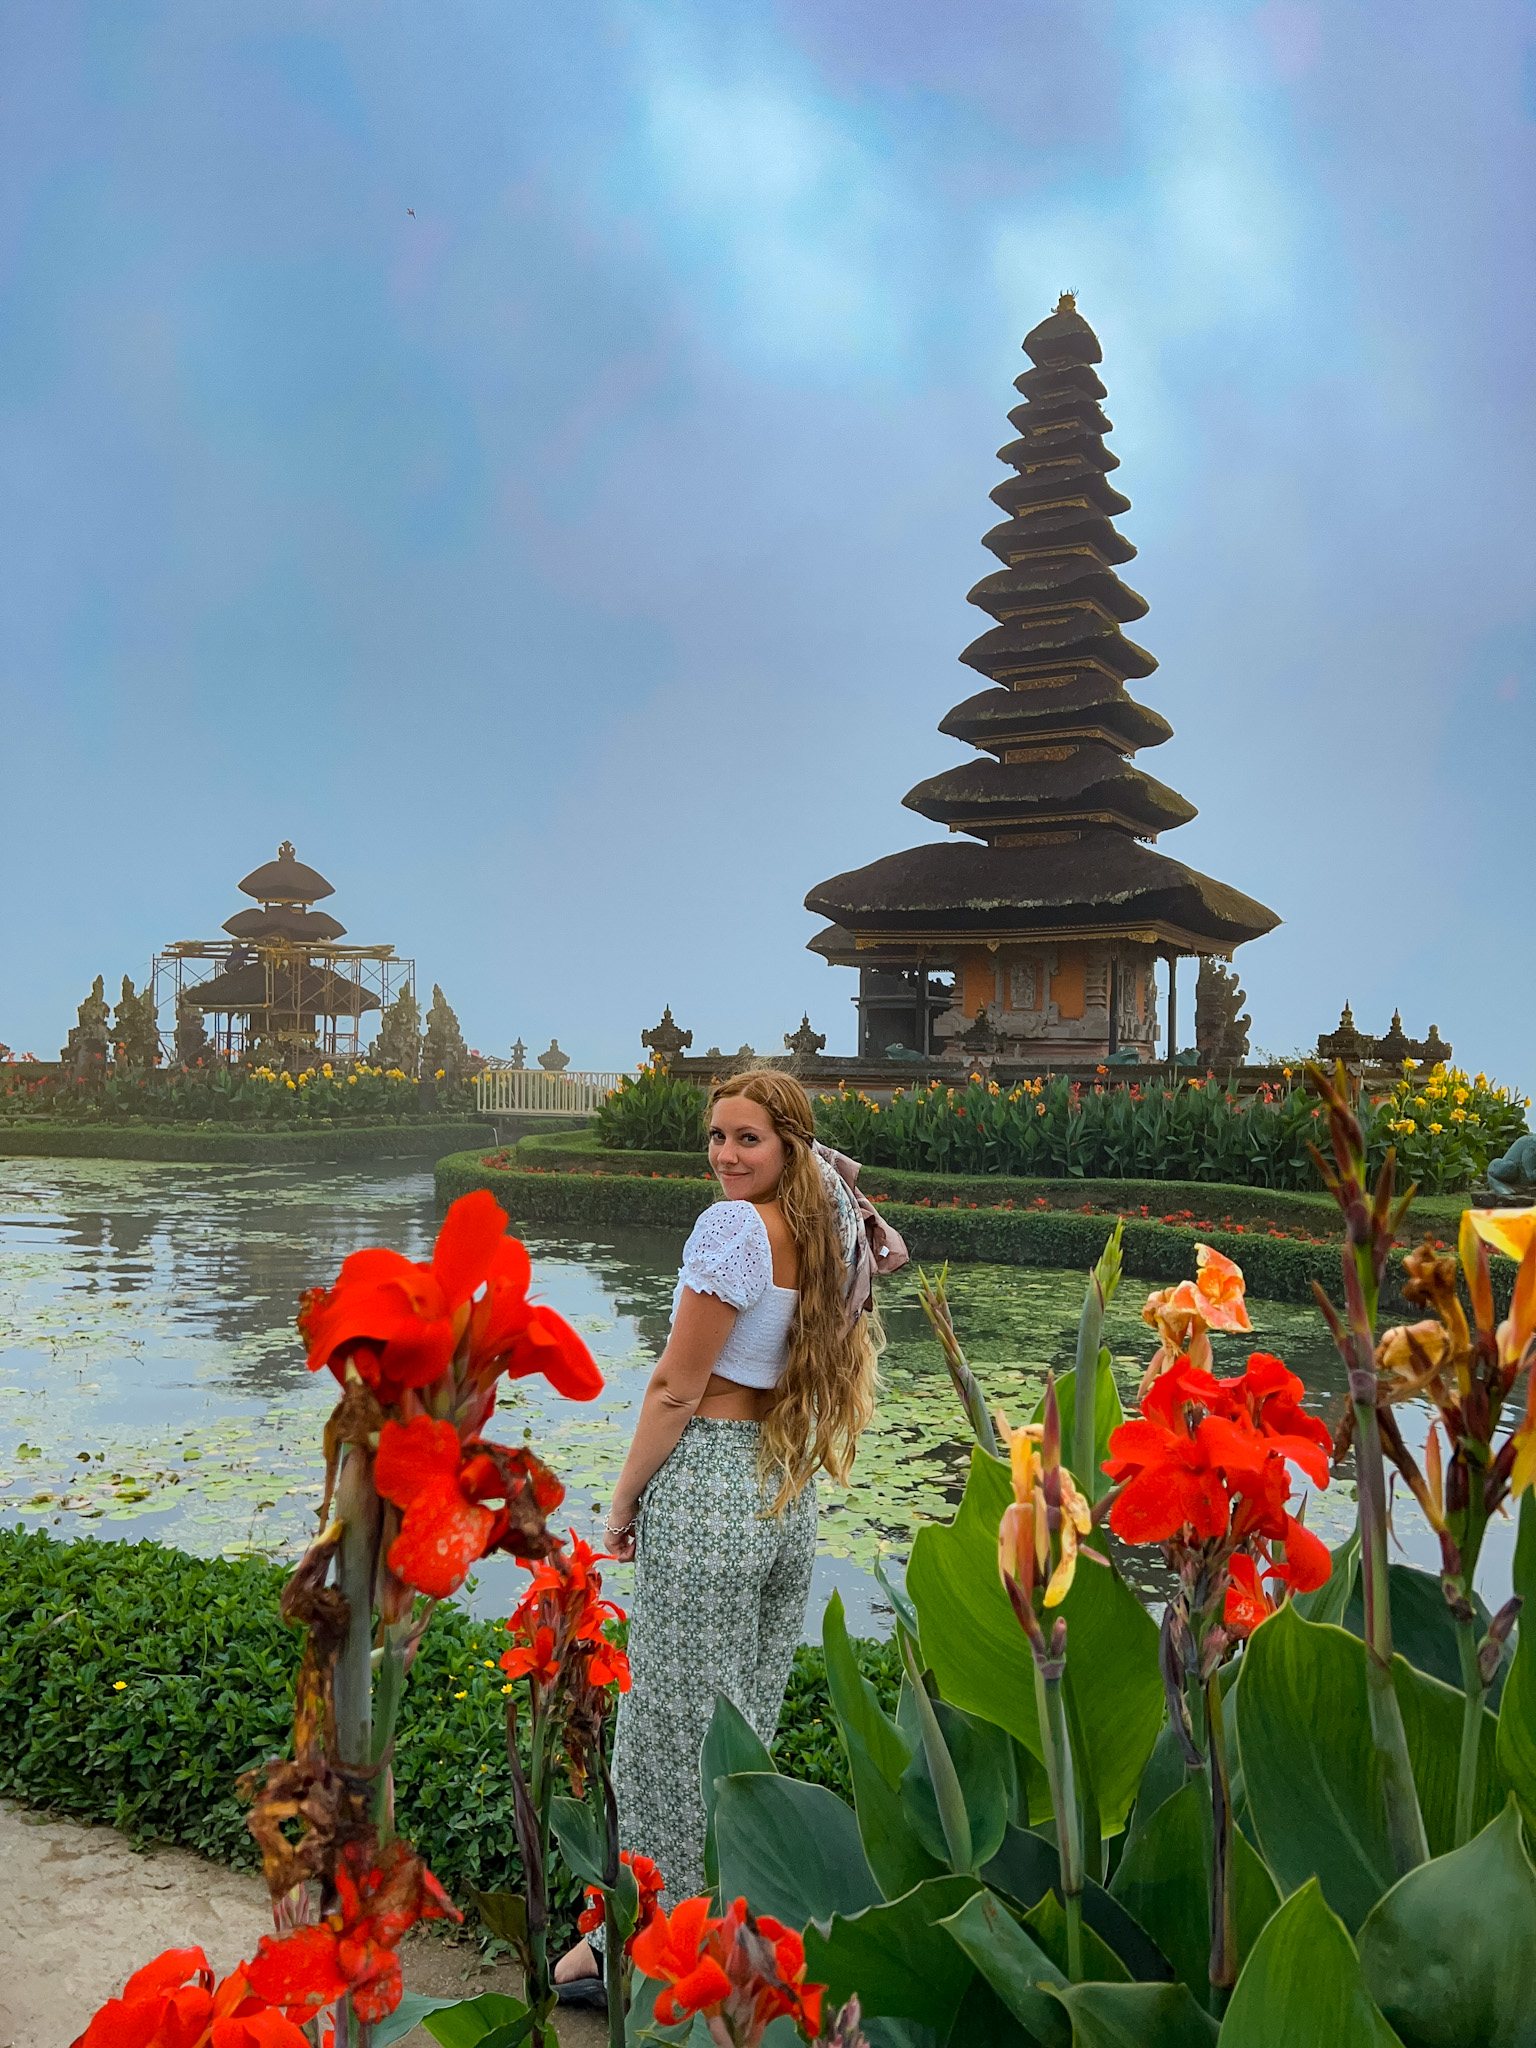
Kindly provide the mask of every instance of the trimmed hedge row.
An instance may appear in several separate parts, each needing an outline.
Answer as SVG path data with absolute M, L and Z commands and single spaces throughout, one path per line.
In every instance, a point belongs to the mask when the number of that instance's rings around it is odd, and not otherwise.
M 0 1527 L 0 1795 L 90 1821 L 115 1825 L 136 1839 L 181 1843 L 235 1867 L 254 1868 L 258 1859 L 232 1786 L 240 1772 L 288 1751 L 300 1632 L 283 1624 L 276 1605 L 286 1570 L 259 1560 L 203 1560 L 155 1543 L 59 1542 L 42 1533 Z M 405 1695 L 395 1758 L 399 1824 L 452 1894 L 521 1886 L 504 1744 L 502 1673 L 485 1667 L 503 1648 L 498 1627 L 450 1602 L 440 1607 L 426 1634 Z M 849 1793 L 845 1760 L 835 1733 L 820 1650 L 799 1648 L 775 1752 L 781 1769 Z M 871 1640 L 854 1645 L 862 1668 L 893 1711 L 900 1678 L 893 1645 Z M 557 1870 L 552 1903 L 567 1932 L 579 1902 L 579 1883 Z
M 1331 1197 L 1321 1192 L 1282 1192 L 1229 1184 L 1133 1180 L 1024 1178 L 926 1173 L 868 1165 L 861 1170 L 859 1187 L 873 1199 L 887 1197 L 898 1202 L 994 1207 L 1011 1202 L 1020 1207 L 1043 1199 L 1052 1208 L 1078 1209 L 1085 1203 L 1109 1213 L 1148 1210 L 1153 1221 L 1183 1212 L 1192 1224 L 1269 1223 L 1323 1237 L 1339 1235 L 1339 1214 Z M 655 1174 L 701 1177 L 709 1172 L 703 1154 L 626 1154 L 603 1150 L 593 1139 L 559 1135 L 526 1140 L 516 1148 L 516 1164 L 561 1172 Z M 1449 1240 L 1465 1202 L 1454 1196 L 1424 1196 L 1415 1200 L 1413 1220 Z
M 438 1162 L 434 1179 L 440 1206 L 474 1188 L 491 1188 L 517 1225 L 577 1222 L 688 1228 L 713 1198 L 713 1185 L 696 1181 L 486 1166 L 480 1154 L 460 1154 Z M 1112 1217 L 1066 1210 L 882 1202 L 881 1209 L 904 1238 L 914 1258 L 1086 1269 L 1095 1263 L 1112 1227 Z M 1310 1242 L 1236 1228 L 1207 1228 L 1132 1218 L 1124 1226 L 1124 1261 L 1127 1274 L 1152 1281 L 1175 1282 L 1192 1274 L 1195 1236 L 1242 1264 L 1250 1293 L 1274 1300 L 1311 1303 L 1314 1279 L 1336 1294 L 1340 1283 L 1338 1240 Z M 1501 1304 L 1506 1304 L 1515 1268 L 1502 1258 L 1495 1260 L 1494 1286 Z M 1401 1251 L 1394 1253 L 1383 1305 L 1400 1305 Z M 1084 1192 L 1107 1184 L 1075 1183 Z
M 230 1126 L 161 1126 L 45 1124 L 0 1124 L 0 1156 L 123 1159 L 174 1163 L 293 1164 L 396 1157 L 434 1159 L 470 1146 L 495 1143 L 491 1125 L 459 1119 L 451 1121 L 262 1131 Z

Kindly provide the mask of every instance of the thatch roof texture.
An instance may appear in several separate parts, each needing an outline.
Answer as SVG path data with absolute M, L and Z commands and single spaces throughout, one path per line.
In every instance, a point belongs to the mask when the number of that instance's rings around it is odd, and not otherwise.
M 984 757 L 929 777 L 907 794 L 906 805 L 983 843 L 920 846 L 833 878 L 809 892 L 805 906 L 833 923 L 809 943 L 827 958 L 876 964 L 881 945 L 908 956 L 914 944 L 1056 935 L 1133 937 L 1178 952 L 1225 952 L 1279 923 L 1267 907 L 1141 844 L 1197 815 L 1192 803 L 1133 764 L 1130 755 L 1172 737 L 1168 721 L 1127 694 L 1125 682 L 1153 674 L 1157 660 L 1121 630 L 1147 613 L 1147 602 L 1115 573 L 1136 552 L 1112 523 L 1130 504 L 1105 478 L 1119 463 L 1102 441 L 1113 425 L 1102 407 L 1101 347 L 1070 294 L 1024 340 L 1032 366 L 1015 380 L 1023 401 L 1008 415 L 1017 435 L 998 452 L 1014 473 L 990 494 L 1007 516 L 984 540 L 1004 566 L 975 584 L 968 599 L 994 621 L 959 657 L 993 685 L 952 708 L 939 729 L 975 746 Z

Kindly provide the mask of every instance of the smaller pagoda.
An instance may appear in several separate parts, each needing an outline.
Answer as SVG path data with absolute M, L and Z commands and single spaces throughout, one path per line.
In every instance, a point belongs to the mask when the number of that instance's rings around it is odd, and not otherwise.
M 402 988 L 414 987 L 414 962 L 399 958 L 392 945 L 345 945 L 346 927 L 314 904 L 335 894 L 332 883 L 298 858 L 292 841 L 283 841 L 275 857 L 253 870 L 236 886 L 256 903 L 224 921 L 224 941 L 180 941 L 155 956 L 152 979 L 157 1007 L 169 1001 L 179 1022 L 190 1011 L 208 1020 L 207 1045 L 216 1058 L 260 1058 L 293 1070 L 317 1058 L 357 1058 L 361 1017 L 384 1008 Z

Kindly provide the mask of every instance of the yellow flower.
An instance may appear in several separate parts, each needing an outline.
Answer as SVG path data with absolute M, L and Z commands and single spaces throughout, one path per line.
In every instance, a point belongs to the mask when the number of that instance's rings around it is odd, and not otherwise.
M 466 1691 L 458 1691 L 453 1694 L 454 1700 L 464 1700 L 467 1696 Z
M 510 1694 L 513 1690 L 513 1686 L 510 1682 L 501 1687 L 503 1694 Z
M 127 1688 L 127 1682 L 119 1680 L 113 1683 L 113 1690 L 119 1692 Z
M 285 1073 L 283 1079 L 284 1083 L 289 1090 L 296 1092 L 296 1086 L 292 1078 Z
M 484 1668 L 491 1669 L 496 1668 L 493 1660 L 485 1659 L 484 1662 Z
M 1435 1135 L 1440 1135 L 1444 1127 L 1438 1122 L 1431 1122 L 1428 1127 L 1430 1134 Z
M 434 1077 L 437 1081 L 445 1078 L 445 1069 L 439 1068 L 436 1072 Z
M 355 1086 L 358 1078 L 356 1074 L 351 1074 L 347 1077 L 349 1086 Z
M 1458 1105 L 1463 1105 L 1467 1101 L 1470 1091 L 1464 1086 L 1458 1086 L 1454 1091 L 1454 1098 Z
M 1459 1108 L 1450 1112 L 1450 1119 L 1459 1123 L 1467 1121 L 1467 1112 Z
M 1088 1534 L 1092 1527 L 1090 1506 L 1078 1490 L 1069 1471 L 1063 1466 L 1059 1474 L 1061 1489 L 1061 1558 L 1046 1588 L 1043 1600 L 1044 1607 L 1058 1606 L 1070 1590 L 1074 1577 L 1080 1536 Z
M 330 1079 L 334 1078 L 332 1065 L 328 1061 L 323 1067 L 322 1071 L 325 1078 Z

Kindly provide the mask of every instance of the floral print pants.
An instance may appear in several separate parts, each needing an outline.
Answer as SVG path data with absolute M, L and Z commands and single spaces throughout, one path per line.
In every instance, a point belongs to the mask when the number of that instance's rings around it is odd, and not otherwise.
M 757 1470 L 760 1425 L 750 1421 L 693 1419 L 643 1497 L 636 1530 L 635 1587 L 627 1646 L 634 1682 L 619 1706 L 613 1764 L 621 1844 L 655 1859 L 667 1883 L 666 1909 L 703 1891 L 704 1808 L 700 1778 L 700 1751 L 720 1693 L 727 1696 L 771 1748 L 795 1648 L 801 1638 L 816 1549 L 817 1512 L 814 1482 L 776 1519 L 766 1511 Z

